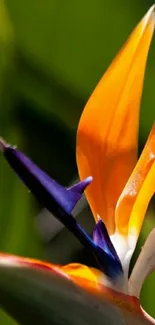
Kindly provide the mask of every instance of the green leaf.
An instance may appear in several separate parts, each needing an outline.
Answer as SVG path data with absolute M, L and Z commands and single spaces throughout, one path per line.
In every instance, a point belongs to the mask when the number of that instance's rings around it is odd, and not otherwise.
M 31 197 L 27 192 L 27 190 L 16 177 L 11 170 L 2 157 L 0 157 L 0 250 L 25 255 L 41 256 L 42 248 L 36 235 L 33 224 L 33 217 L 36 212 L 34 208 L 32 210 Z M 14 61 L 15 57 L 15 49 L 13 28 L 9 20 L 7 11 L 3 0 L 0 0 L 0 52 L 1 56 L 0 65 L 0 135 L 4 136 L 9 141 L 20 144 L 23 143 L 21 135 L 14 122 L 13 113 L 15 101 L 15 94 L 13 88 L 14 85 L 11 81 L 15 73 Z M 7 325 L 14 325 L 15 323 L 10 317 L 0 310 L 0 324 Z
M 43 4 L 38 4 L 37 0 L 33 1 L 29 0 L 22 2 L 18 0 L 8 0 L 7 5 L 16 36 L 17 44 L 20 55 L 20 59 L 18 71 L 16 75 L 16 85 L 19 95 L 29 100 L 37 105 L 37 110 L 41 109 L 45 115 L 55 114 L 58 117 L 70 128 L 76 128 L 80 113 L 87 99 L 115 55 L 127 38 L 129 34 L 148 8 L 148 4 L 144 7 L 140 1 L 131 1 L 128 5 L 122 1 L 114 1 L 106 2 L 102 0 L 92 1 L 86 0 L 84 1 L 80 0 L 76 1 L 68 0 L 65 2 L 58 0 L 45 0 Z M 155 102 L 154 81 L 154 75 L 152 67 L 154 63 L 154 55 L 155 51 L 153 46 L 150 55 L 147 76 L 145 84 L 141 123 L 145 136 L 148 132 L 155 116 L 153 108 Z M 147 108 L 147 117 L 145 113 Z
M 106 298 L 106 294 L 101 295 L 90 292 L 83 289 L 74 284 L 72 281 L 53 270 L 49 271 L 48 270 L 36 269 L 34 265 L 30 266 L 17 266 L 16 263 L 12 264 L 6 263 L 1 255 L 0 262 L 0 303 L 3 308 L 22 325 L 32 325 L 36 324 L 53 325 L 62 325 L 67 324 L 72 325 L 87 324 L 91 325 L 98 324 L 111 325 L 125 325 L 127 320 L 130 319 L 130 321 L 136 320 L 136 325 L 141 325 L 146 323 L 136 315 L 122 312 L 121 308 L 112 303 Z

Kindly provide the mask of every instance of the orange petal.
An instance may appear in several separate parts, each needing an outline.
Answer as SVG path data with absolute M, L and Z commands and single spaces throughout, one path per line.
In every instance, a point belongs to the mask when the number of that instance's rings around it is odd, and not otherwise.
M 154 156 L 154 161 L 142 186 L 137 196 L 137 198 L 133 207 L 132 212 L 130 218 L 128 229 L 129 229 L 129 235 L 131 238 L 132 240 L 132 236 L 136 236 L 136 241 L 138 237 L 142 226 L 142 225 L 146 211 L 151 198 L 153 195 L 155 191 L 155 158 Z
M 102 272 L 94 268 L 88 267 L 88 266 L 77 263 L 72 263 L 62 267 L 62 271 L 63 271 L 73 279 L 76 283 L 89 287 L 89 285 L 90 285 L 94 284 L 95 288 L 99 283 L 99 279 L 103 278 L 103 276 L 104 276 Z
M 114 233 L 115 227 L 114 214 L 116 203 L 127 180 L 133 169 L 136 162 L 137 154 L 137 136 L 139 113 L 139 108 L 142 90 L 146 61 L 154 27 L 154 6 L 152 6 L 148 12 L 134 30 L 126 43 L 102 78 L 86 105 L 80 121 L 77 133 L 77 161 L 80 177 L 82 179 L 89 175 L 93 176 L 94 180 L 86 191 L 86 195 L 96 220 L 98 215 L 103 219 L 110 234 Z
M 136 239 L 138 237 L 142 224 L 143 220 L 149 201 L 155 190 L 155 123 L 138 162 L 122 193 L 118 201 L 116 209 L 116 225 L 118 232 L 122 234 L 127 235 L 128 231 L 130 232 L 130 235 L 136 235 Z

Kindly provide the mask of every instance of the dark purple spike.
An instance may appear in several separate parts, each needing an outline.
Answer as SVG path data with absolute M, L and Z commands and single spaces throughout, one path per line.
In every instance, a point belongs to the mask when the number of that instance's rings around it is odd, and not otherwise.
M 93 178 L 90 176 L 88 177 L 82 181 L 78 183 L 73 185 L 74 186 L 69 187 L 68 190 L 69 190 L 76 193 L 81 194 L 83 194 L 84 191 L 88 185 L 92 182 Z
M 111 280 L 114 284 L 117 282 L 117 278 L 123 275 L 123 269 L 120 260 L 115 259 L 114 257 L 107 252 L 104 251 L 100 246 L 96 245 L 95 253 L 94 256 L 100 268 Z
M 93 233 L 93 241 L 107 253 L 115 259 L 120 263 L 121 263 L 116 251 L 112 243 L 108 233 L 105 225 L 103 221 L 100 219 L 95 226 Z

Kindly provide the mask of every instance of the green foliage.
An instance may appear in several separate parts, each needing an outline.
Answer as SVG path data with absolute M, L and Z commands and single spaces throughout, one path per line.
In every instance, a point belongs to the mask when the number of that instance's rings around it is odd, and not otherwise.
M 34 0 L 7 0 L 5 8 L 3 0 L 0 0 L 0 48 L 2 60 L 0 60 L 0 134 L 13 144 L 16 144 L 34 159 L 46 170 L 59 181 L 66 184 L 71 180 L 76 172 L 75 157 L 75 132 L 81 111 L 89 95 L 114 56 L 130 32 L 148 8 L 149 3 L 144 1 L 125 1 L 81 0 L 46 0 L 42 1 Z M 43 249 L 34 227 L 34 216 L 39 212 L 39 207 L 32 200 L 31 196 L 2 159 L 0 159 L 0 250 L 27 256 L 43 258 Z M 155 45 L 153 45 L 149 55 L 142 105 L 140 129 L 140 141 L 144 142 L 155 117 L 154 109 L 155 105 L 155 93 L 154 89 L 155 75 L 155 64 L 154 60 L 155 50 Z M 146 309 L 155 317 L 154 304 L 154 292 L 149 288 L 154 286 L 155 280 L 152 276 L 143 288 L 142 299 Z M 0 323 L 4 325 L 11 325 L 15 323 L 3 313 L 0 313 Z

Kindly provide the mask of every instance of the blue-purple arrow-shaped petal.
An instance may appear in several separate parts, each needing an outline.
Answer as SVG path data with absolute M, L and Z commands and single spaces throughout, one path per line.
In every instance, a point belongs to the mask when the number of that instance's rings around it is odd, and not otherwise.
M 103 237 L 98 226 L 97 227 L 94 232 L 94 241 L 90 238 L 84 230 L 73 217 L 71 213 L 77 203 L 80 199 L 85 189 L 92 181 L 92 177 L 88 177 L 83 181 L 68 188 L 63 187 L 50 177 L 25 155 L 13 147 L 7 144 L 0 138 L 0 149 L 3 153 L 5 158 L 20 178 L 36 197 L 39 201 L 42 204 L 64 224 L 78 239 L 84 246 L 92 252 L 101 270 L 109 277 L 114 280 L 123 273 L 121 263 L 114 252 L 114 248 L 110 247 L 108 233 L 104 230 L 105 235 Z M 100 245 L 102 241 L 104 245 Z
M 85 189 L 90 183 L 93 178 L 89 177 L 75 185 L 69 188 L 68 189 L 62 186 L 50 177 L 26 156 L 21 152 L 10 146 L 6 146 L 6 148 L 4 151 L 4 155 L 7 160 L 11 166 L 16 172 L 21 179 L 38 199 L 42 202 L 42 201 L 46 201 L 46 206 L 47 204 L 49 210 L 53 213 L 58 211 L 51 211 L 52 210 L 57 208 L 70 215 L 79 200 L 80 200 Z M 51 201 L 49 205 L 48 199 L 48 195 L 52 201 L 52 208 L 51 205 Z

